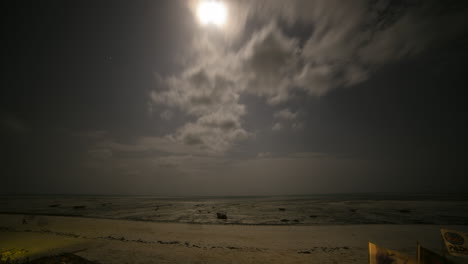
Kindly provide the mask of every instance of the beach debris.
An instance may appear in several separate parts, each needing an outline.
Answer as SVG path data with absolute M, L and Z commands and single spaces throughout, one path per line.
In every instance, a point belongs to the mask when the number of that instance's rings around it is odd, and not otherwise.
M 284 222 L 289 222 L 289 220 L 287 219 L 282 219 L 279 221 Z
M 317 218 L 319 216 L 315 215 L 311 215 L 308 217 L 313 218 Z
M 411 210 L 407 209 L 400 209 L 399 212 L 402 213 L 411 213 Z
M 228 246 L 225 248 L 233 250 L 236 249 L 241 249 L 239 247 L 229 246 Z
M 14 249 L 11 249 L 3 251 L 0 252 L 0 261 L 3 262 L 5 261 L 7 263 L 12 260 L 16 258 L 18 258 L 25 255 L 28 251 L 25 249 L 18 249 L 12 248 Z
M 311 252 L 309 251 L 300 251 L 296 253 L 300 254 L 311 254 Z
M 297 223 L 299 222 L 301 222 L 297 219 L 292 220 Z
M 353 213 L 355 213 L 357 210 L 358 209 L 350 208 L 349 211 Z
M 172 245 L 177 244 L 181 244 L 181 242 L 179 241 L 164 241 L 158 240 L 157 243 L 162 244 Z
M 73 209 L 84 209 L 87 207 L 83 205 L 79 205 L 77 206 L 73 206 Z
M 285 211 L 287 209 L 283 208 L 278 208 L 279 211 Z
M 222 212 L 217 212 L 216 215 L 217 215 L 217 219 L 227 219 L 227 214 Z
M 51 204 L 53 205 L 49 205 L 49 207 L 58 207 L 61 205 L 59 204 Z
M 325 247 L 323 246 L 321 247 L 316 246 L 310 249 L 311 252 L 321 250 L 323 252 L 330 252 L 343 250 L 347 250 L 351 249 L 347 246 L 337 247 Z

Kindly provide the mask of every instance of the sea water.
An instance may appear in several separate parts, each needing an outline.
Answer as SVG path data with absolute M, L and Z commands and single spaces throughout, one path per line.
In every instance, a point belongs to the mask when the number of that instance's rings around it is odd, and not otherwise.
M 425 224 L 448 225 L 468 225 L 468 195 L 430 194 L 402 194 L 374 193 L 372 194 L 338 194 L 287 196 L 199 197 L 125 196 L 81 196 L 63 195 L 31 196 L 0 196 L 0 213 L 8 213 L 32 215 L 58 215 L 143 221 L 212 224 L 280 225 L 323 225 L 330 224 L 334 225 L 357 224 Z M 219 219 L 218 213 L 226 215 L 226 219 Z

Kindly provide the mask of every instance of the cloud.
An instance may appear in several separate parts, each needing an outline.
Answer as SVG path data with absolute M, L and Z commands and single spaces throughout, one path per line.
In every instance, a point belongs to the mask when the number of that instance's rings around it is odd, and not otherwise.
M 304 128 L 304 123 L 300 122 L 294 122 L 291 126 L 292 129 L 296 131 L 301 130 Z
M 161 112 L 160 117 L 164 120 L 171 120 L 173 116 L 173 112 L 169 110 L 164 110 L 166 111 Z
M 280 122 L 275 123 L 275 124 L 272 128 L 273 131 L 278 131 L 284 128 L 285 127 L 289 127 L 289 125 L 291 129 L 295 131 L 302 130 L 304 127 L 304 123 L 297 120 L 299 113 L 297 112 L 293 112 L 289 109 L 288 108 L 281 110 L 274 113 L 273 117 L 280 120 Z
M 135 140 L 131 142 L 125 142 L 125 143 L 117 141 L 111 138 L 104 139 L 100 141 L 91 144 L 93 149 L 108 149 L 113 153 L 118 154 L 123 154 L 126 156 L 145 156 L 181 154 L 205 155 L 209 154 L 214 156 L 218 153 L 203 148 L 190 142 L 186 143 L 172 135 L 167 135 L 160 137 L 157 136 L 153 137 L 139 137 Z
M 354 86 L 371 78 L 372 74 L 384 65 L 418 55 L 430 47 L 460 34 L 466 24 L 462 12 L 439 10 L 440 4 L 434 1 L 396 3 L 384 0 L 368 1 L 316 0 L 272 1 L 227 1 L 229 12 L 226 27 L 219 29 L 197 28 L 192 40 L 187 44 L 188 56 L 183 62 L 181 71 L 169 76 L 161 76 L 159 86 L 151 94 L 153 103 L 164 105 L 170 108 L 176 108 L 188 116 L 187 122 L 167 136 L 177 143 L 215 152 L 225 152 L 241 141 L 254 135 L 243 127 L 242 119 L 247 113 L 246 107 L 238 99 L 245 93 L 263 98 L 271 105 L 284 104 L 296 96 L 297 92 L 304 92 L 310 96 L 323 96 L 335 89 Z M 296 120 L 290 126 L 294 130 L 303 129 L 305 124 L 297 120 L 297 113 L 286 110 L 275 113 L 274 117 L 286 121 Z M 271 128 L 275 131 L 282 129 L 284 125 L 278 122 Z M 195 11 L 196 1 L 191 1 L 188 8 Z M 299 26 L 307 30 L 296 30 Z
M 275 112 L 274 115 L 275 118 L 280 119 L 289 120 L 293 120 L 297 118 L 298 114 L 297 112 L 292 112 L 288 109 L 283 109 L 283 110 Z
M 240 125 L 240 121 L 238 117 L 234 116 L 227 116 L 218 112 L 211 115 L 204 115 L 195 122 L 189 122 L 177 130 L 175 134 L 177 141 L 182 142 L 187 145 L 197 146 L 198 147 L 209 152 L 223 152 L 229 149 L 235 142 L 240 141 L 249 137 L 250 133 L 246 132 Z
M 293 77 L 299 66 L 299 59 L 298 54 L 299 50 L 298 41 L 285 36 L 274 23 L 253 34 L 250 40 L 240 52 L 239 57 L 239 73 L 243 76 L 241 79 L 246 80 L 245 87 L 246 92 L 266 97 L 269 103 L 274 104 L 286 101 L 290 97 L 289 89 L 291 89 L 294 81 Z
M 247 138 L 252 134 L 243 129 L 241 123 L 241 116 L 246 114 L 245 106 L 239 103 L 239 88 L 229 75 L 215 70 L 209 71 L 205 69 L 189 69 L 180 76 L 168 78 L 161 82 L 168 88 L 161 92 L 153 92 L 152 95 L 154 102 L 177 108 L 189 116 L 194 116 L 196 120 L 185 124 L 170 135 L 174 140 L 185 145 L 196 146 L 209 152 L 223 152 L 231 147 L 236 142 Z
M 280 123 L 278 122 L 274 124 L 272 128 L 273 131 L 280 131 L 283 127 L 284 126 Z

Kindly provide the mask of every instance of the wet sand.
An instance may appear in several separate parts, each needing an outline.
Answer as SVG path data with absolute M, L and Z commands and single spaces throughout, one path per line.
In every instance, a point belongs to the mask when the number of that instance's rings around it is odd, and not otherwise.
M 0 251 L 16 249 L 26 253 L 18 254 L 18 258 L 26 258 L 33 259 L 44 256 L 63 253 L 72 253 L 90 260 L 105 264 L 122 263 L 367 263 L 367 242 L 371 241 L 381 246 L 416 256 L 416 241 L 429 248 L 437 251 L 441 251 L 440 230 L 442 226 L 430 225 L 292 225 L 277 226 L 259 225 L 232 225 L 202 224 L 164 223 L 57 216 L 30 216 L 1 214 L 0 219 Z M 446 228 L 467 231 L 468 226 L 444 226 Z

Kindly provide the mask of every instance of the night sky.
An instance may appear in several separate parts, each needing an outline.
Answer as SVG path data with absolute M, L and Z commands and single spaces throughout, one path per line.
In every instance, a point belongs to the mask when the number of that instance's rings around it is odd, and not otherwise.
M 225 24 L 201 23 L 197 13 L 201 1 L 13 1 L 2 6 L 2 69 L 0 107 L 1 177 L 0 194 L 126 194 L 159 195 L 269 195 L 368 192 L 466 192 L 467 188 L 468 82 L 468 10 L 466 1 L 384 1 L 377 0 L 255 1 L 220 1 L 226 12 Z

